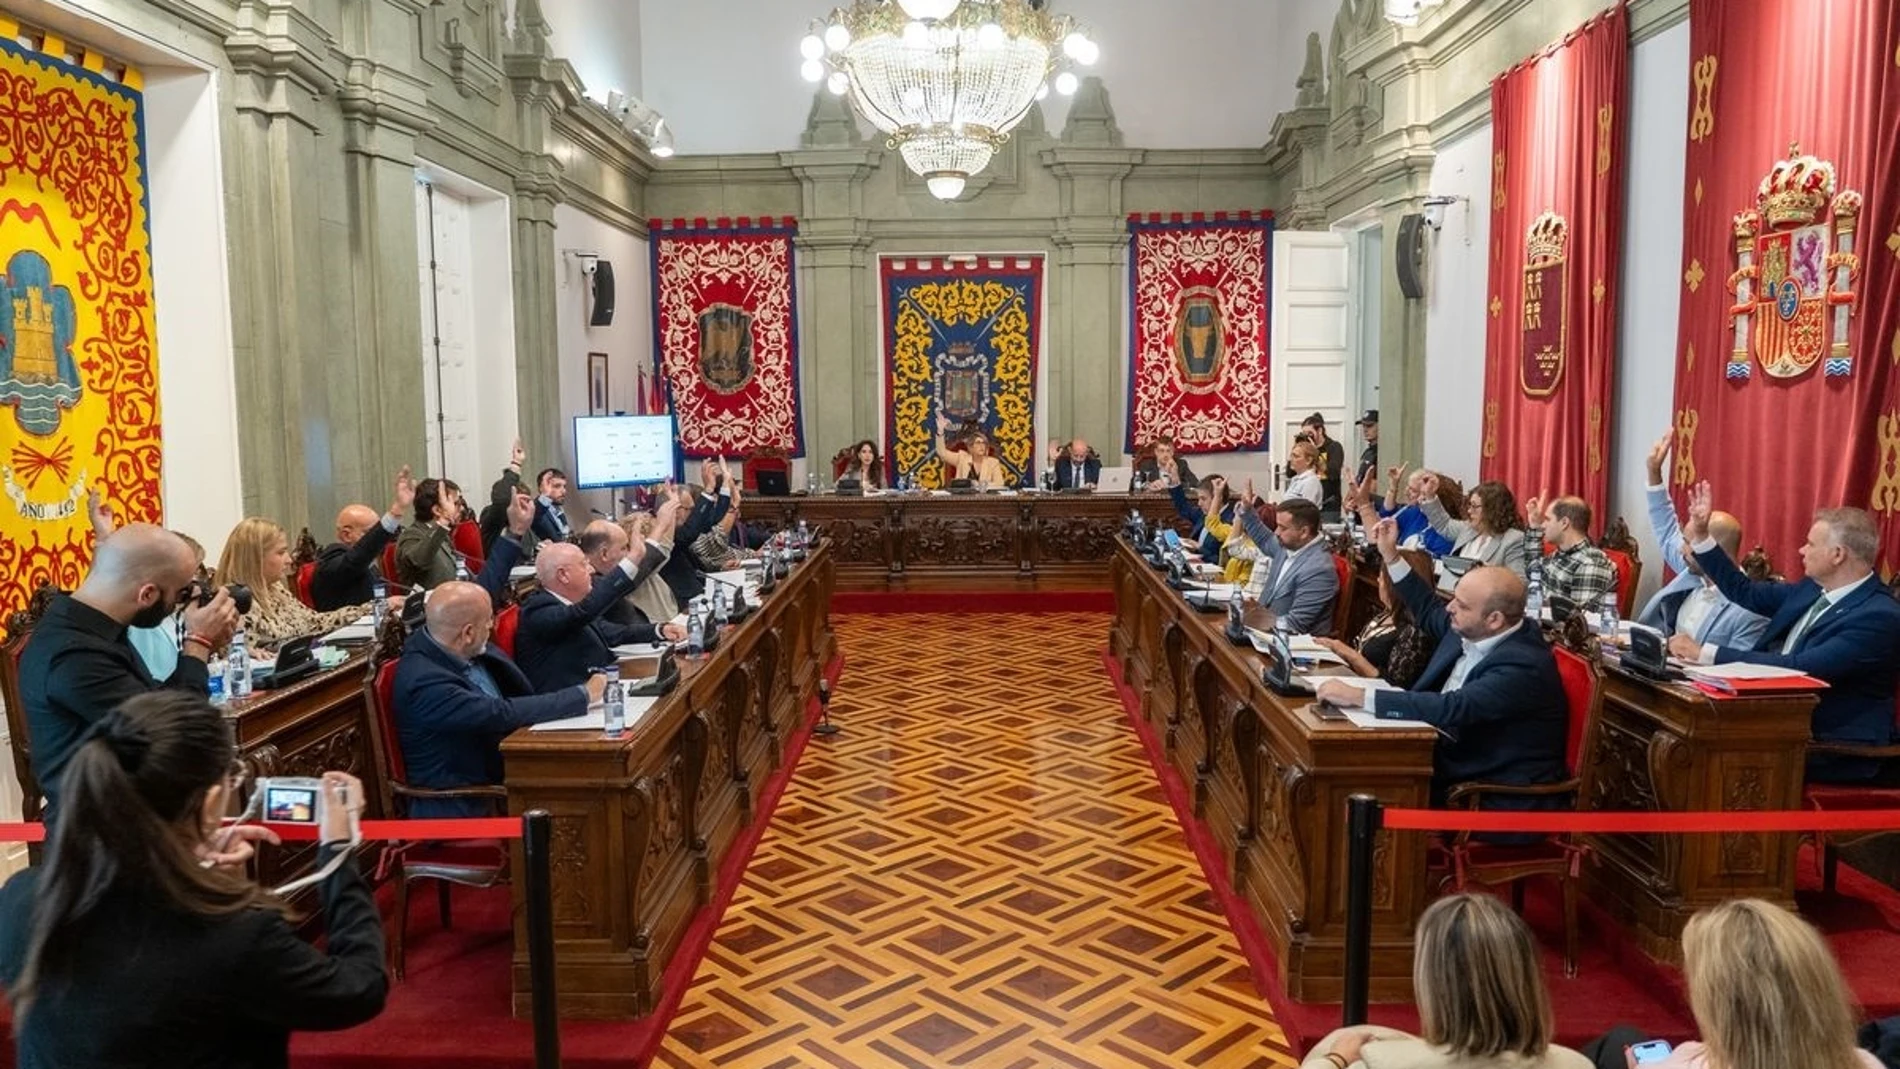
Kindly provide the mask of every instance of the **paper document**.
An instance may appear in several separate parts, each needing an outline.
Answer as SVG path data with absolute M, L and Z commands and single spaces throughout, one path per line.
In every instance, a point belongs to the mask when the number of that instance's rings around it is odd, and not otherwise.
M 1210 598 L 1217 600 L 1223 600 L 1231 598 L 1234 594 L 1242 589 L 1239 584 L 1191 582 L 1184 587 L 1188 593 L 1203 594 Z
M 617 658 L 635 658 L 656 656 L 668 645 L 661 643 L 631 643 L 613 647 L 611 651 Z
M 1748 680 L 1790 678 L 1805 675 L 1800 671 L 1791 667 L 1737 662 L 1715 665 L 1705 665 L 1693 664 L 1684 666 L 1684 672 L 1694 678 Z
M 320 640 L 320 644 L 331 645 L 373 641 L 376 637 L 373 622 L 364 623 L 359 622 L 335 630 L 324 635 Z
M 1289 636 L 1288 651 L 1295 660 L 1304 660 L 1319 663 L 1344 664 L 1345 659 L 1318 643 L 1312 636 L 1304 635 Z M 1271 656 L 1270 634 L 1260 629 L 1249 627 L 1247 631 L 1249 640 L 1255 650 L 1265 655 Z
M 587 712 L 580 716 L 531 725 L 530 731 L 580 730 L 605 731 L 605 712 L 603 704 L 590 705 Z M 658 700 L 653 697 L 625 698 L 625 718 L 627 726 L 631 731 Z
M 1434 730 L 1434 726 L 1422 721 L 1406 719 L 1382 719 L 1375 715 L 1362 709 L 1343 709 L 1343 713 L 1349 721 L 1360 728 L 1379 729 Z
M 509 575 L 510 581 L 519 581 L 533 578 L 537 575 L 535 565 L 518 565 L 510 569 Z

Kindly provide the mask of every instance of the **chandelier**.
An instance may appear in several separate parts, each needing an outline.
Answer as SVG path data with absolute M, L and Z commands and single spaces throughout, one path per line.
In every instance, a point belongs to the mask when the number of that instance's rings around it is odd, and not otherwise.
M 851 100 L 858 111 L 888 136 L 887 147 L 896 149 L 937 198 L 951 200 L 961 195 L 968 177 L 984 168 L 1034 102 L 1046 98 L 1052 83 L 1058 94 L 1073 95 L 1079 83 L 1069 64 L 1091 65 L 1099 56 L 1099 47 L 1077 28 L 1072 17 L 1048 13 L 1045 0 L 856 0 L 813 26 L 800 45 L 803 77 Z

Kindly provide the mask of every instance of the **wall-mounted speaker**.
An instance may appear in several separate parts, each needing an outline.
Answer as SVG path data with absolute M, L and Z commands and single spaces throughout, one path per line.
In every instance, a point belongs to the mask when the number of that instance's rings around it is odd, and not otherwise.
M 1424 252 L 1426 221 L 1422 214 L 1413 213 L 1403 216 L 1400 221 L 1395 249 L 1396 275 L 1402 295 L 1410 300 L 1425 296 L 1424 271 Z
M 602 259 L 597 261 L 591 274 L 592 306 L 590 326 L 599 327 L 612 325 L 615 307 L 615 287 L 614 274 L 611 262 Z

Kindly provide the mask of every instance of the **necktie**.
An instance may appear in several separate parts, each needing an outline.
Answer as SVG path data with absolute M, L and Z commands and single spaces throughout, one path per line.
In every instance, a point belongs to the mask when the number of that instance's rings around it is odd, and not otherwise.
M 1792 654 L 1800 641 L 1811 626 L 1827 609 L 1831 603 L 1824 593 L 1814 602 L 1789 633 L 1781 652 L 1785 654 Z

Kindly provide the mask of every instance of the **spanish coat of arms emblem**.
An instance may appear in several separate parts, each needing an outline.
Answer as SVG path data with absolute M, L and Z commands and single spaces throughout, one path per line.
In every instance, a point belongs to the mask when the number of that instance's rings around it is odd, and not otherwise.
M 1777 162 L 1759 186 L 1755 207 L 1734 215 L 1733 230 L 1738 267 L 1727 283 L 1736 300 L 1728 311 L 1734 322 L 1734 346 L 1724 374 L 1730 379 L 1750 378 L 1751 337 L 1753 354 L 1769 377 L 1789 379 L 1804 375 L 1825 358 L 1825 376 L 1844 376 L 1852 372 L 1847 333 L 1857 296 L 1851 287 L 1859 274 L 1859 258 L 1852 250 L 1862 199 L 1858 192 L 1837 189 L 1834 165 L 1791 147 L 1788 159 Z

